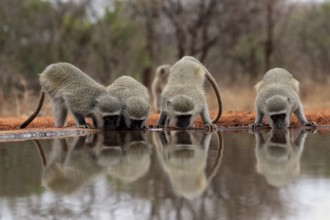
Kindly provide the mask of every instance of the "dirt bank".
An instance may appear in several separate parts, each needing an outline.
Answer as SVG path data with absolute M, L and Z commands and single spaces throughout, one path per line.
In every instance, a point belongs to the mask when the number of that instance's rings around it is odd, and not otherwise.
M 238 112 L 231 111 L 223 113 L 218 125 L 218 126 L 226 128 L 239 127 L 247 126 L 254 121 L 255 116 L 255 112 Z M 330 126 L 330 110 L 323 110 L 321 111 L 314 111 L 306 112 L 306 117 L 308 120 L 316 122 L 319 126 Z M 26 116 L 19 117 L 12 117 L 0 118 L 0 131 L 12 130 L 16 130 L 20 123 L 22 123 L 26 118 Z M 26 128 L 23 130 L 33 129 L 54 128 L 53 118 L 50 116 L 41 116 L 43 117 L 38 117 Z M 159 116 L 158 114 L 154 114 L 148 117 L 147 123 L 148 127 L 156 124 Z M 295 116 L 292 116 L 292 121 L 291 126 L 295 127 L 301 126 L 300 125 Z M 202 127 L 202 124 L 199 118 L 197 118 L 195 123 L 195 127 Z M 68 127 L 73 127 L 74 125 L 72 119 L 69 118 Z M 212 113 L 211 117 L 215 117 L 216 113 Z

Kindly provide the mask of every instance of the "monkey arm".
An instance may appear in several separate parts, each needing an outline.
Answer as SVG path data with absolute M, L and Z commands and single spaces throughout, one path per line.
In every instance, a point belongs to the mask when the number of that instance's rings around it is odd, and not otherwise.
M 262 122 L 264 115 L 264 113 L 257 109 L 256 114 L 256 116 L 254 124 L 256 126 L 262 126 Z
M 159 125 L 157 126 L 165 126 L 166 118 L 167 120 L 167 114 L 168 116 L 167 112 L 163 111 L 160 113 L 160 116 L 157 124 Z
M 303 111 L 302 107 L 301 106 L 300 104 L 295 112 L 294 110 L 294 113 L 298 119 L 301 123 L 301 124 L 305 125 L 304 124 L 308 123 L 308 122 L 305 117 Z
M 64 100 L 61 98 L 52 98 L 53 101 L 54 117 L 55 126 L 58 127 L 64 127 L 66 124 L 66 119 L 68 114 L 68 110 Z
M 202 121 L 207 129 L 209 131 L 213 131 L 216 127 L 216 125 L 212 123 L 216 123 L 216 121 L 214 121 L 212 122 L 210 118 L 209 113 L 207 106 L 207 103 L 205 103 L 204 107 L 203 107 L 201 112 L 200 113 L 200 114 Z
M 99 126 L 98 120 L 95 114 L 90 114 L 89 117 L 91 117 L 95 128 L 98 128 Z
M 202 109 L 200 113 L 201 118 L 204 125 L 211 124 L 212 124 L 212 122 L 210 118 L 209 113 L 207 106 L 207 103 L 205 103 L 203 108 Z
M 80 114 L 76 113 L 73 112 L 73 116 L 74 116 L 76 122 L 76 126 L 79 128 L 88 128 L 88 126 L 84 118 L 85 117 Z
M 253 130 L 254 132 L 257 127 L 262 127 L 262 121 L 264 116 L 264 112 L 263 114 L 258 108 L 256 111 L 256 115 L 255 122 L 249 125 L 249 128 Z
M 296 111 L 294 111 L 294 113 L 302 125 L 305 126 L 315 127 L 317 126 L 316 123 L 307 121 L 307 120 L 304 115 L 303 110 L 301 103 L 300 103 Z

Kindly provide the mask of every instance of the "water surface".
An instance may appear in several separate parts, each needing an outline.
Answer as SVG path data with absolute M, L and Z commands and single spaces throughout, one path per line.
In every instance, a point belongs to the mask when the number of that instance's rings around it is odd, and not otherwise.
M 201 131 L 133 132 L 111 132 L 80 137 L 45 140 L 0 143 L 0 219 L 142 219 L 236 219 L 327 219 L 330 215 L 330 134 L 311 133 L 301 130 L 284 130 L 277 133 L 270 130 L 253 134 L 246 132 L 227 132 L 205 133 Z

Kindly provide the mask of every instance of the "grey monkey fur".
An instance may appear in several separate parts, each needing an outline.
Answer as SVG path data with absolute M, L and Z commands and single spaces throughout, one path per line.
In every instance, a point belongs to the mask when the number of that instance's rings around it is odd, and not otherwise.
M 119 100 L 111 95 L 106 89 L 106 88 L 95 81 L 86 74 L 72 64 L 66 63 L 56 63 L 48 66 L 40 75 L 40 82 L 42 90 L 38 108 L 36 110 L 25 122 L 20 125 L 20 129 L 26 127 L 38 114 L 43 104 L 44 94 L 48 94 L 52 100 L 54 109 L 55 127 L 61 127 L 65 126 L 68 110 L 74 115 L 75 121 L 77 127 L 88 127 L 85 121 L 85 117 L 90 116 L 93 118 L 94 123 L 97 123 L 97 117 L 102 116 L 106 117 L 107 116 L 119 114 L 121 110 L 121 106 Z
M 253 128 L 262 126 L 262 120 L 265 115 L 268 122 L 272 128 L 287 128 L 290 124 L 290 118 L 292 113 L 294 113 L 303 126 L 316 126 L 316 124 L 312 122 L 307 121 L 304 115 L 303 108 L 302 104 L 299 97 L 299 83 L 289 72 L 284 69 L 280 68 L 274 68 L 265 73 L 262 81 L 261 81 L 255 85 L 256 92 L 257 94 L 255 102 L 256 108 L 256 118 L 254 124 L 251 124 Z
M 155 73 L 155 77 L 152 83 L 152 87 L 151 87 L 153 99 L 153 107 L 156 112 L 160 112 L 161 104 L 161 94 L 168 81 L 168 78 L 170 74 L 171 65 L 166 64 L 158 67 L 157 68 Z
M 168 82 L 163 91 L 161 97 L 161 113 L 158 122 L 158 126 L 173 126 L 182 128 L 186 128 L 192 125 L 196 115 L 200 115 L 205 126 L 212 129 L 215 127 L 212 123 L 216 123 L 221 116 L 222 110 L 222 104 L 219 89 L 215 80 L 206 68 L 196 58 L 189 56 L 185 56 L 172 66 Z M 206 79 L 208 79 L 212 86 L 217 96 L 218 106 L 218 113 L 215 119 L 211 121 L 206 100 L 205 90 L 203 85 Z
M 107 87 L 107 91 L 108 91 L 112 94 L 119 99 L 122 105 L 121 119 L 120 125 L 117 126 L 117 128 L 141 128 L 145 127 L 145 121 L 149 113 L 150 107 L 150 95 L 148 89 L 142 84 L 133 78 L 129 76 L 121 76 L 115 80 L 112 84 Z

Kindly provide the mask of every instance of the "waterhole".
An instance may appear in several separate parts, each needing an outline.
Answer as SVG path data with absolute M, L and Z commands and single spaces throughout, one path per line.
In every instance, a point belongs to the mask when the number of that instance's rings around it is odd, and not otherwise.
M 212 133 L 197 131 L 108 132 L 75 137 L 4 142 L 0 142 L 0 219 L 112 219 L 117 220 L 140 219 L 198 219 L 242 219 L 246 220 L 267 219 L 328 219 L 330 215 L 330 134 L 313 133 L 302 129 L 292 130 L 268 130 L 251 133 L 244 131 L 219 131 Z

